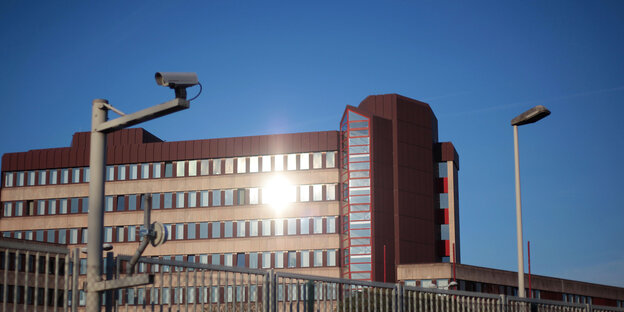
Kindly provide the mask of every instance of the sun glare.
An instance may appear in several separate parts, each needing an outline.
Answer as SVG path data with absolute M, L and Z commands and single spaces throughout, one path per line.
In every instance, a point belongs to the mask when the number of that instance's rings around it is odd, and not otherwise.
M 266 184 L 263 190 L 263 203 L 269 205 L 277 212 L 281 211 L 287 208 L 289 203 L 296 201 L 296 187 L 290 184 L 289 181 L 282 176 L 275 176 Z

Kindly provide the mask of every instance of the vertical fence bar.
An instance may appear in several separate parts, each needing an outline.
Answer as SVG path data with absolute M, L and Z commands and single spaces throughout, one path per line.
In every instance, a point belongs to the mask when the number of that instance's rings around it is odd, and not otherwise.
M 15 264 L 16 266 L 14 272 L 14 292 L 13 307 L 13 311 L 15 312 L 17 311 L 18 303 L 17 299 L 18 291 L 18 275 L 19 277 L 18 270 L 19 250 L 15 250 Z M 25 293 L 27 293 L 28 285 L 28 271 L 26 267 L 26 264 L 24 264 L 25 272 L 24 281 L 25 279 L 24 285 Z M 29 251 L 26 251 L 25 256 L 25 262 L 27 263 Z M 26 305 L 27 300 L 24 300 L 24 310 L 26 311 L 27 308 Z M 7 283 L 4 287 L 8 287 Z
M 35 312 L 37 310 L 38 302 L 38 287 L 39 267 L 39 259 L 40 257 L 39 252 L 36 252 L 35 257 L 35 273 L 34 280 L 35 278 L 34 291 L 34 308 Z
M 49 283 L 48 282 L 47 275 L 49 275 L 49 253 L 46 253 L 45 256 L 44 275 L 45 276 L 46 276 L 44 284 L 44 303 L 43 301 L 44 312 L 47 312 L 48 292 Z
M 8 278 L 9 258 L 9 249 L 7 248 L 4 253 L 4 257 L 5 259 L 4 263 L 5 267 L 4 268 L 4 272 L 3 285 L 5 285 L 3 288 L 3 292 L 2 296 L 3 300 L 3 311 L 7 311 L 8 291 L 8 286 L 9 288 L 8 282 Z
M 66 254 L 64 258 L 65 259 L 64 266 L 65 267 L 64 274 L 64 280 L 63 301 L 63 310 L 61 311 L 68 311 L 68 302 L 69 282 L 69 263 L 70 259 L 69 254 Z
M 58 311 L 58 282 L 60 266 L 60 256 L 61 255 L 57 254 L 55 256 L 54 275 L 55 273 L 54 280 L 53 303 L 53 310 L 54 312 Z

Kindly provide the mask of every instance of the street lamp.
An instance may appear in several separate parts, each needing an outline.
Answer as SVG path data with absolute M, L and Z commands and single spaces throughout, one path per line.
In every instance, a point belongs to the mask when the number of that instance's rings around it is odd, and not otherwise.
M 518 137 L 518 126 L 537 122 L 550 114 L 550 111 L 541 105 L 538 105 L 517 116 L 511 120 L 511 125 L 513 126 L 514 136 L 515 171 L 516 210 L 517 226 L 517 239 L 518 261 L 518 293 L 519 297 L 525 297 L 524 278 L 524 265 L 523 248 L 522 225 L 521 199 L 520 184 L 519 156 Z

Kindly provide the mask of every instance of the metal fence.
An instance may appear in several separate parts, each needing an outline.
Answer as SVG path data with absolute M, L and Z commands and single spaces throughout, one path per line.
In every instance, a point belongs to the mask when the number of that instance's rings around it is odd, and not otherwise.
M 382 312 L 443 311 L 470 312 L 474 311 L 495 312 L 543 312 L 547 311 L 592 312 L 624 312 L 624 308 L 607 307 L 470 292 L 414 287 L 397 284 L 360 281 L 233 267 L 150 258 L 140 258 L 135 274 L 154 274 L 154 282 L 148 285 L 107 291 L 102 294 L 102 311 L 186 311 L 253 311 L 272 312 L 283 311 Z M 83 311 L 84 303 L 79 294 L 84 295 L 81 283 L 79 253 L 77 248 L 70 253 L 68 249 L 42 244 L 33 244 L 0 239 L 0 271 L 3 277 L 0 287 L 0 297 L 4 311 Z M 131 257 L 121 255 L 114 258 L 109 253 L 105 268 L 105 279 L 114 279 L 129 275 L 128 263 Z

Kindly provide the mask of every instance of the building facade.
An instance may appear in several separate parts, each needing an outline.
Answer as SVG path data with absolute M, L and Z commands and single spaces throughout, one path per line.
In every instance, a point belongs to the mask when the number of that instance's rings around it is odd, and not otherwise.
M 308 274 L 376 281 L 395 281 L 397 264 L 459 261 L 459 253 L 452 258 L 452 245 L 459 252 L 457 184 L 458 157 L 451 143 L 437 142 L 437 119 L 427 104 L 394 94 L 367 97 L 358 107 L 347 106 L 338 131 L 330 131 L 172 142 L 165 142 L 141 128 L 121 130 L 108 135 L 107 152 L 104 242 L 112 243 L 117 254 L 133 254 L 137 246 L 143 217 L 142 196 L 150 195 L 153 220 L 166 224 L 170 242 L 157 248 L 149 247 L 143 255 L 151 257 L 255 268 L 273 268 Z M 4 237 L 80 246 L 87 243 L 89 132 L 75 133 L 70 147 L 66 147 L 5 154 L 2 158 L 2 190 L 0 196 L 3 208 L 0 229 Z

